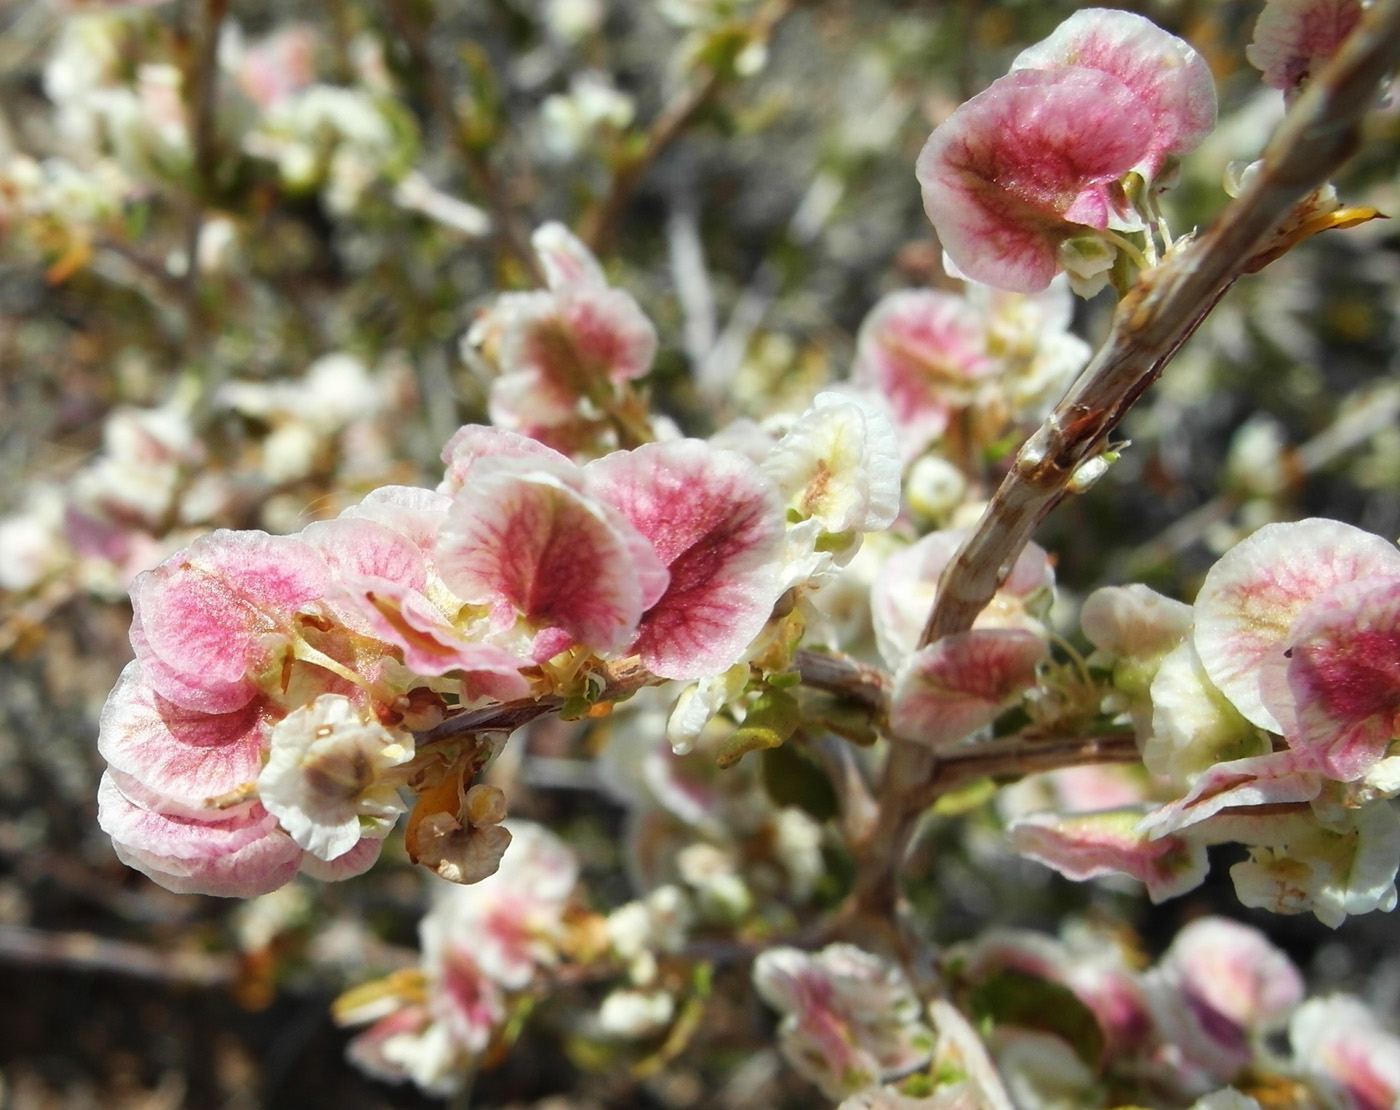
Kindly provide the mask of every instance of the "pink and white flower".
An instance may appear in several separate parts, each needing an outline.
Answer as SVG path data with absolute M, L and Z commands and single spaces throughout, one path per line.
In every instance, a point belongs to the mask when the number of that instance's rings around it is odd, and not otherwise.
M 915 1068 L 931 1058 L 934 1042 L 932 1033 L 919 1019 L 919 1005 L 897 968 L 851 945 L 834 943 L 815 955 L 784 947 L 769 948 L 754 962 L 753 981 L 761 997 L 784 1015 L 779 1030 L 779 1045 L 788 1062 L 805 1077 L 818 1085 L 828 1097 L 838 1098 Z
M 1049 38 L 1021 53 L 1009 74 L 963 105 L 933 132 L 919 158 L 917 169 L 927 211 L 949 256 L 963 275 L 1001 288 L 1023 292 L 1042 290 L 1063 267 L 1086 282 L 1111 267 L 1117 248 L 1100 232 L 1141 228 L 1123 185 L 1131 173 L 1150 183 L 1171 160 L 1194 148 L 1215 124 L 1215 94 L 1208 67 L 1189 46 L 1136 15 L 1103 9 L 1087 9 L 1072 16 Z
M 1230 1080 L 1253 1060 L 1257 1039 L 1284 1024 L 1305 993 L 1302 978 L 1287 956 L 1256 930 L 1225 918 L 1209 917 L 1192 922 L 1179 933 L 1157 967 L 1146 977 L 1155 1017 L 1167 1043 L 1180 1047 L 1191 1064 L 1202 1068 L 1219 1081 Z
M 1262 71 L 1262 79 L 1266 85 L 1283 91 L 1290 100 L 1336 51 L 1361 19 L 1363 8 L 1362 0 L 1267 0 L 1256 22 L 1252 41 L 1244 52 L 1250 64 Z

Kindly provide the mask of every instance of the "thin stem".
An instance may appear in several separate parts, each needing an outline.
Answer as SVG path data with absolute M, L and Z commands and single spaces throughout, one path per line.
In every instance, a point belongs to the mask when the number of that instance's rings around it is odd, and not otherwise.
M 1150 231 L 1147 236 L 1147 249 L 1152 256 L 1151 260 L 1130 240 L 1124 235 L 1111 229 L 1103 229 L 1098 232 L 1099 237 L 1115 247 L 1127 253 L 1132 262 L 1140 271 L 1148 269 L 1156 260 L 1156 249 Z

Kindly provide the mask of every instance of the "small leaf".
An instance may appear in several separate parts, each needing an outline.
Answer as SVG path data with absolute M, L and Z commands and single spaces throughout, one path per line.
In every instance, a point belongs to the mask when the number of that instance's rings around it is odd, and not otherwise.
M 777 748 L 793 734 L 802 719 L 796 699 L 792 695 L 780 690 L 767 689 L 758 697 L 749 710 L 742 725 L 723 742 L 716 757 L 717 765 L 722 768 L 732 767 L 748 752 Z

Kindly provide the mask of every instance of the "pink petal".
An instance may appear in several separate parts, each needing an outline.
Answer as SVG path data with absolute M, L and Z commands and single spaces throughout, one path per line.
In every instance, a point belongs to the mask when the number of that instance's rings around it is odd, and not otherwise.
M 695 439 L 645 445 L 632 452 L 616 452 L 585 467 L 589 488 L 614 507 L 649 541 L 670 576 L 666 592 L 647 609 L 633 647 L 653 674 L 684 680 L 719 673 L 736 662 L 770 617 L 780 586 L 777 562 L 783 535 L 783 511 L 774 483 L 748 458 Z
M 531 242 L 544 270 L 547 284 L 552 291 L 572 285 L 606 286 L 606 279 L 600 264 L 588 248 L 561 223 L 550 222 L 540 226 L 531 237 Z
M 1303 611 L 1288 633 L 1290 644 L 1287 680 L 1297 703 L 1298 731 L 1288 737 L 1290 745 L 1316 753 L 1325 772 L 1341 781 L 1354 781 L 1386 755 L 1400 715 L 1400 577 L 1344 583 L 1323 594 Z
M 113 770 L 126 773 L 158 793 L 193 804 L 228 792 L 256 778 L 261 766 L 261 753 L 264 746 L 261 707 L 257 700 L 224 714 L 206 714 L 182 708 L 160 696 L 143 681 L 140 663 L 132 661 L 123 671 L 103 708 L 97 749 Z
M 1192 151 L 1215 127 L 1217 110 L 1214 80 L 1204 59 L 1185 42 L 1135 13 L 1097 8 L 1076 11 L 1046 39 L 1022 52 L 1012 63 L 1011 70 L 1055 70 L 1077 66 L 1106 73 L 1120 80 L 1147 109 L 1153 129 L 1140 169 L 1150 181 L 1168 158 Z
M 562 467 L 546 470 L 544 460 L 501 460 L 477 466 L 455 500 L 439 542 L 440 572 L 446 585 L 468 604 L 506 604 L 535 628 L 561 627 L 580 642 L 604 654 L 620 651 L 633 640 L 644 608 L 665 572 L 645 540 L 615 511 L 574 487 L 574 475 Z
M 1081 881 L 1108 874 L 1123 873 L 1144 883 L 1154 904 L 1196 888 L 1204 880 L 1209 867 L 1205 846 L 1172 836 L 1151 839 L 1135 830 L 1142 811 L 1131 809 L 1067 816 L 1051 813 L 1033 814 L 1017 820 L 1009 829 L 1010 846 L 1019 854 L 1045 864 L 1070 879 Z
M 389 580 L 364 580 L 345 592 L 366 618 L 374 635 L 403 649 L 405 665 L 422 675 L 442 675 L 459 671 L 468 674 L 468 698 L 487 696 L 503 702 L 527 696 L 530 684 L 518 673 L 525 662 L 499 646 L 464 639 L 424 595 Z
M 253 531 L 237 532 L 221 530 L 201 538 L 157 568 L 139 577 L 132 587 L 134 614 L 132 638 L 146 681 L 163 696 L 187 708 L 218 714 L 245 706 L 258 690 L 254 672 L 266 664 L 276 650 L 275 639 L 289 632 L 292 616 L 298 609 L 323 597 L 330 577 L 324 562 L 315 550 L 300 540 Z
M 437 534 L 445 520 L 451 498 L 440 492 L 416 487 L 386 486 L 372 491 L 364 497 L 358 505 L 352 506 L 340 514 L 340 519 L 361 519 L 375 521 L 403 534 L 425 553 L 431 553 L 435 547 Z
M 570 459 L 542 443 L 517 432 L 485 425 L 464 425 L 449 439 L 441 454 L 446 470 L 445 476 L 439 488 L 441 492 L 453 494 L 463 486 L 472 467 L 479 459 L 496 457 L 549 459 L 558 464 L 567 465 Z
M 352 581 L 365 577 L 390 579 L 410 589 L 423 590 L 427 580 L 427 564 L 422 550 L 408 535 L 389 526 L 366 518 L 343 517 L 335 520 L 312 523 L 302 531 L 301 538 L 322 555 L 334 579 Z
M 1311 801 L 1321 793 L 1321 778 L 1309 753 L 1290 750 L 1220 763 L 1203 773 L 1186 796 L 1160 808 L 1143 819 L 1140 830 L 1153 836 L 1163 836 L 1200 823 L 1229 807 L 1243 807 Z
M 205 822 L 152 812 L 135 805 L 118 787 L 111 776 L 105 774 L 99 788 L 98 824 L 110 835 L 118 858 L 175 893 L 198 893 L 228 897 L 255 897 L 285 885 L 296 875 L 304 853 L 277 825 L 276 820 L 259 805 L 245 813 L 217 821 Z
M 1208 677 L 1251 723 L 1279 734 L 1287 731 L 1280 715 L 1291 716 L 1292 696 L 1288 687 L 1286 650 L 1291 624 L 1311 601 L 1336 585 L 1361 578 L 1400 576 L 1400 550 L 1382 538 L 1336 521 L 1315 518 L 1292 523 L 1265 525 L 1225 554 L 1208 573 L 1195 601 L 1196 627 L 1193 640 Z
M 910 656 L 897 674 L 890 709 L 890 725 L 895 736 L 937 747 L 956 742 L 994 720 L 1008 703 L 1034 683 L 1037 665 L 1048 655 L 1046 645 L 1040 638 L 1025 630 L 979 630 L 948 636 Z
M 926 210 L 948 255 L 966 276 L 1006 290 L 1029 293 L 1044 289 L 1059 271 L 1058 249 L 1062 241 L 1089 228 L 1106 228 L 1117 207 L 1116 182 L 1147 155 L 1155 124 L 1146 106 L 1117 78 L 1093 69 L 1069 68 L 1051 71 L 1024 70 L 1009 74 L 963 105 L 932 133 L 918 159 L 917 170 Z
M 889 402 L 899 426 L 905 458 L 913 458 L 944 433 L 952 412 L 969 404 L 977 382 L 998 368 L 987 349 L 989 338 L 983 316 L 966 299 L 933 290 L 903 290 L 883 297 L 862 323 L 857 340 L 857 354 L 852 376 L 856 384 L 876 389 Z
M 1297 89 L 1336 53 L 1341 44 L 1360 20 L 1362 12 L 1361 0 L 1268 0 L 1255 25 L 1253 40 L 1245 51 L 1249 63 L 1262 71 L 1263 82 L 1270 87 L 1287 91 Z

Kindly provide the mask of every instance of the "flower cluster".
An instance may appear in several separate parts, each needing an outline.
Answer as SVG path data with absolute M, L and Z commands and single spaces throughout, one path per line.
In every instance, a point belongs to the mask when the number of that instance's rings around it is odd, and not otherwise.
M 1241 901 L 1281 912 L 1311 912 L 1333 926 L 1352 914 L 1396 906 L 1395 876 L 1400 866 L 1400 822 L 1389 800 L 1400 794 L 1391 748 L 1400 694 L 1393 666 L 1400 629 L 1394 618 L 1400 551 L 1388 541 L 1339 522 L 1315 519 L 1265 526 L 1225 554 L 1208 574 L 1192 607 L 1171 601 L 1141 586 L 1106 588 L 1091 596 L 1084 607 L 1083 626 L 1137 731 L 1144 763 L 1175 799 L 1163 806 L 1027 819 L 1013 834 L 1027 853 L 1080 878 L 1114 869 L 1144 878 L 1158 899 L 1189 889 L 1205 878 L 1205 846 L 1225 841 L 1245 843 L 1252 852 L 1231 870 Z
M 123 858 L 172 888 L 242 896 L 277 888 L 301 868 L 329 878 L 358 873 L 373 862 L 409 788 L 419 795 L 406 835 L 410 857 L 459 882 L 493 872 L 505 846 L 499 792 L 469 783 L 495 750 L 475 732 L 419 740 L 448 715 L 510 701 L 602 697 L 626 659 L 644 667 L 641 683 L 742 673 L 782 594 L 809 586 L 858 549 L 860 534 L 888 526 L 897 508 L 892 429 L 873 408 L 832 394 L 821 399 L 770 447 L 762 465 L 744 454 L 692 438 L 653 442 L 580 464 L 538 441 L 507 429 L 467 425 L 444 447 L 445 478 L 437 490 L 384 486 L 331 521 L 313 523 L 292 537 L 224 530 L 202 537 L 132 584 L 134 661 L 107 702 L 98 746 L 110 765 L 102 786 L 100 819 Z M 546 228 L 536 241 L 558 245 L 549 265 L 592 337 L 607 331 L 593 310 L 621 302 L 590 282 L 597 262 L 561 228 Z M 612 366 L 637 366 L 627 346 L 603 345 L 595 362 L 571 363 L 580 391 L 616 380 Z M 516 374 L 539 382 L 565 345 L 522 341 Z M 515 321 L 527 334 L 572 335 L 552 306 Z
M 410 1080 L 429 1094 L 448 1095 L 459 1089 L 477 1060 L 504 1037 L 510 1017 L 580 945 L 587 945 L 589 915 L 573 905 L 579 867 L 569 847 L 542 826 L 529 822 L 510 822 L 512 849 L 500 870 L 473 886 L 435 885 L 435 900 L 419 927 L 422 950 L 420 966 L 352 989 L 335 1002 L 334 1014 L 340 1025 L 372 1024 L 349 1044 L 349 1057 L 371 1074 L 390 1081 Z
M 1058 280 L 1036 296 L 1007 293 L 970 282 L 963 296 L 932 290 L 906 290 L 887 295 L 868 313 L 859 330 L 852 380 L 883 395 L 895 416 L 903 457 L 913 460 L 937 443 L 941 459 L 963 461 L 985 445 L 996 443 L 1017 425 L 1038 420 L 1089 359 L 1089 346 L 1068 331 L 1072 300 L 1066 283 Z

